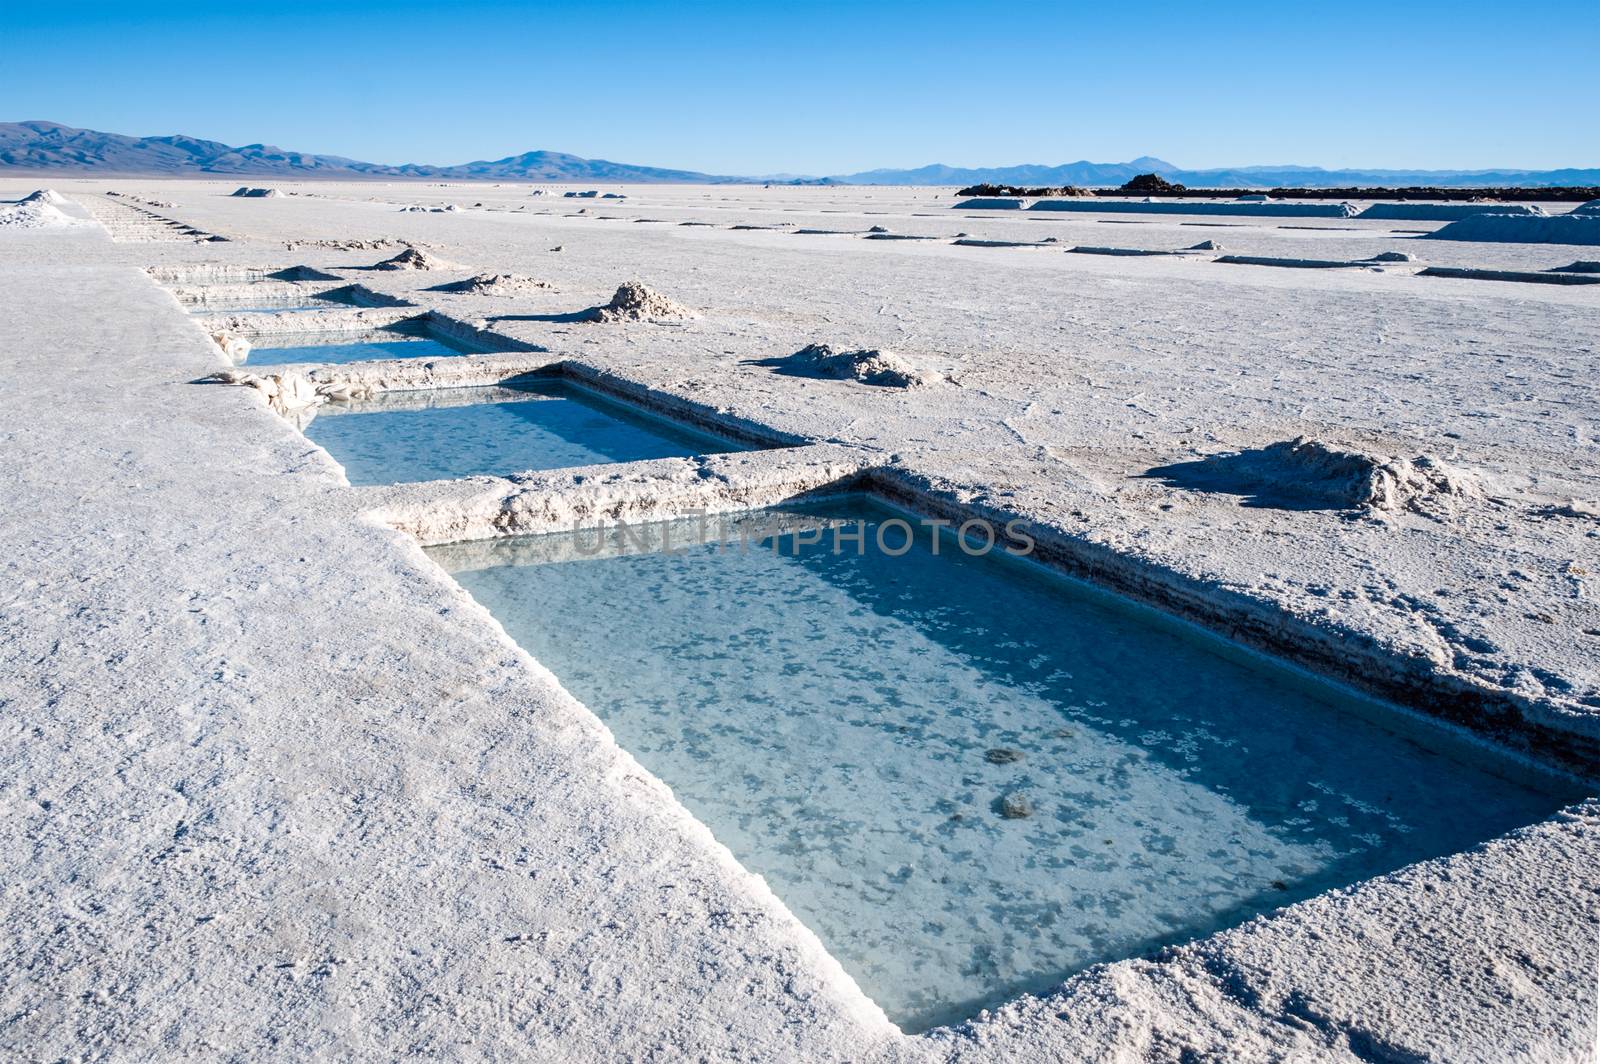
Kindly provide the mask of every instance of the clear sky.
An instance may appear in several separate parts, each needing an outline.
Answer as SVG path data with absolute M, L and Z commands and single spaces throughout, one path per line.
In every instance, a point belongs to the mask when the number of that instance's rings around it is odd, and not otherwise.
M 1118 161 L 1150 153 L 1183 167 L 1270 164 L 1412 168 L 1600 166 L 1600 15 L 1583 4 L 1518 9 L 1483 2 L 1311 5 L 1300 3 L 946 3 L 540 3 L 437 2 L 49 3 L 7 0 L 0 28 L 0 120 L 44 119 L 135 135 L 181 133 L 238 144 L 259 142 L 380 162 L 459 163 L 541 148 L 621 161 L 733 174 L 841 173 L 877 167 Z

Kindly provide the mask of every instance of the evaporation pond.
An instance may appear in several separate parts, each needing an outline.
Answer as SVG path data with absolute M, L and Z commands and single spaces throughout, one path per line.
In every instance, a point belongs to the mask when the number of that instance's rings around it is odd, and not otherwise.
M 766 546 L 702 545 L 707 519 L 635 530 L 625 539 L 586 530 L 431 548 L 430 554 L 614 733 L 748 869 L 758 873 L 892 1019 L 911 1032 L 965 1019 L 1022 991 L 1045 992 L 1073 972 L 1207 934 L 1291 902 L 1473 844 L 1545 817 L 1582 793 L 1411 719 L 1023 560 L 968 556 L 946 535 L 935 552 L 926 530 L 898 557 L 904 516 L 871 502 L 847 501 L 746 517 L 790 524 Z
M 742 450 L 741 445 L 680 426 L 557 379 L 517 385 L 387 394 L 374 400 L 319 406 L 304 432 L 343 465 L 351 485 L 372 485 L 489 475 Z
M 290 334 L 263 337 L 254 342 L 243 364 L 250 367 L 296 363 L 345 364 L 360 361 L 452 356 L 472 352 L 470 347 L 455 344 L 423 332 L 393 329 L 358 334 L 320 333 Z
M 348 305 L 336 300 L 309 293 L 283 294 L 259 294 L 243 293 L 183 300 L 183 304 L 190 313 L 199 314 L 236 313 L 277 313 L 335 309 Z

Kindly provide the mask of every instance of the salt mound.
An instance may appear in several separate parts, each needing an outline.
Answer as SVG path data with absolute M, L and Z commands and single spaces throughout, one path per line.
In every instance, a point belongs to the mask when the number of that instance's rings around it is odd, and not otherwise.
M 232 193 L 233 197 L 258 198 L 277 198 L 282 194 L 274 188 L 241 186 Z
M 1587 215 L 1600 214 L 1600 199 L 1588 201 L 1573 209 L 1569 214 L 1576 214 Z
M 549 283 L 529 277 L 512 274 L 480 274 L 465 280 L 435 286 L 427 290 L 433 291 L 480 295 L 511 296 L 553 288 Z
M 1219 251 L 1224 250 L 1223 246 L 1218 242 L 1214 240 L 1206 240 L 1190 246 L 1184 250 L 1205 251 Z
M 69 202 L 50 190 L 40 190 L 15 203 L 0 206 L 0 228 L 41 229 L 76 226 L 87 223 L 83 220 L 64 213 L 55 204 Z
M 1396 251 L 1386 251 L 1371 256 L 1365 261 L 1374 262 L 1407 262 L 1416 261 L 1416 256 L 1408 252 Z
M 1424 455 L 1409 459 L 1394 457 L 1387 458 L 1366 452 L 1346 449 L 1319 440 L 1303 437 L 1265 447 L 1262 452 L 1280 463 L 1283 472 L 1336 498 L 1344 498 L 1353 505 L 1388 512 L 1419 508 L 1424 503 L 1439 496 L 1464 497 L 1476 494 L 1477 486 L 1473 479 L 1454 470 L 1435 457 Z
M 1533 216 L 1495 212 L 1474 215 L 1445 225 L 1425 238 L 1504 243 L 1600 245 L 1600 210 L 1587 211 L 1588 204 L 1565 215 Z
M 1552 269 L 1550 272 L 1573 273 L 1600 273 L 1600 261 L 1592 260 L 1578 260 L 1568 265 Z
M 1424 512 L 1442 503 L 1479 495 L 1479 487 L 1473 476 L 1454 470 L 1437 458 L 1425 455 L 1408 459 L 1381 455 L 1302 436 L 1249 451 L 1213 455 L 1194 461 L 1150 469 L 1145 475 L 1177 487 L 1248 496 L 1247 505 L 1283 509 L 1361 509 L 1393 514 L 1405 510 Z
M 583 314 L 584 320 L 599 322 L 657 320 L 681 320 L 696 317 L 693 312 L 638 282 L 629 281 L 620 286 L 608 304 L 593 308 Z
M 854 380 L 867 385 L 902 388 L 920 387 L 934 382 L 935 378 L 918 370 L 898 355 L 874 349 L 866 349 L 837 352 L 827 344 L 812 344 L 789 356 L 760 360 L 753 364 L 773 367 L 789 375 L 821 379 Z
M 212 333 L 210 337 L 226 357 L 235 364 L 244 362 L 253 346 L 248 339 L 222 331 Z
M 406 249 L 388 259 L 375 264 L 370 268 L 376 270 L 417 270 L 421 271 L 453 268 L 453 265 L 428 255 L 416 247 L 407 247 Z
M 66 205 L 71 201 L 51 188 L 37 190 L 20 200 L 19 204 L 37 203 L 45 203 L 57 207 Z

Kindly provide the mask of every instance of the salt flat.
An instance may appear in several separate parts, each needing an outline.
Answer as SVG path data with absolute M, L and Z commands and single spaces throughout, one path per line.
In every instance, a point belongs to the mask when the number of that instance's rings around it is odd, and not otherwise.
M 1434 224 L 1351 220 L 1034 218 L 951 210 L 952 190 L 618 186 L 621 201 L 532 195 L 533 187 L 299 183 L 273 199 L 233 199 L 231 182 L 54 181 L 65 197 L 113 225 L 1 231 L 6 572 L 0 697 L 6 709 L 3 1044 L 21 1059 L 195 1056 L 389 1059 L 406 1053 L 508 1058 L 1093 1059 L 1578 1059 L 1594 1041 L 1600 808 L 1589 802 L 1470 852 L 1412 867 L 1157 956 L 1091 969 L 1059 989 L 914 1038 L 901 1034 L 797 920 L 423 553 L 417 543 L 480 534 L 511 492 L 546 520 L 578 496 L 597 506 L 670 488 L 747 499 L 868 463 L 932 500 L 1022 515 L 1053 534 L 1064 563 L 1176 612 L 1457 721 L 1537 762 L 1594 777 L 1600 745 L 1600 448 L 1596 445 L 1600 289 L 1416 276 L 1422 264 L 1544 271 L 1586 257 L 1581 248 L 1418 240 Z M 526 483 L 359 489 L 251 389 L 194 383 L 229 363 L 147 266 L 314 267 L 520 342 L 519 364 L 564 360 L 811 446 L 802 471 L 781 451 L 633 470 L 600 487 L 557 472 Z M 1305 494 L 1308 467 L 1272 465 L 1297 437 L 1449 473 L 1376 508 Z M 908 391 L 787 375 L 756 364 L 813 344 L 891 350 L 935 381 Z M 1352 260 L 1403 250 L 1419 261 L 1325 271 L 1222 264 L 1205 254 L 1140 258 L 1065 253 L 1073 245 L 1180 249 L 1210 239 L 1239 255 Z M 572 321 L 635 278 L 695 313 L 673 323 Z M 154 240 L 107 188 L 222 241 Z M 547 281 L 508 298 L 427 290 L 483 272 Z M 411 241 L 459 270 L 370 271 Z M 502 376 L 490 358 L 481 370 L 358 370 L 351 374 Z M 1055 246 L 962 247 L 957 235 Z M 937 240 L 868 239 L 870 227 Z

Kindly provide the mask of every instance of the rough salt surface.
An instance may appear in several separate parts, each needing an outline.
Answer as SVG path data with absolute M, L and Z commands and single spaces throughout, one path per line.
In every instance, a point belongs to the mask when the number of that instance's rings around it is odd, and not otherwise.
M 553 287 L 550 283 L 530 277 L 513 274 L 479 274 L 470 278 L 455 282 L 451 282 L 431 287 L 430 291 L 475 295 L 514 296 L 549 290 Z
M 1594 806 L 1146 960 L 1115 964 L 946 1032 L 902 1039 L 781 904 L 403 538 L 367 518 L 368 495 L 341 490 L 328 461 L 248 389 L 190 385 L 224 364 L 202 328 L 141 274 L 152 263 L 351 266 L 350 247 L 444 240 L 462 264 L 547 276 L 567 290 L 606 294 L 640 266 L 705 317 L 675 328 L 582 329 L 558 318 L 508 314 L 494 326 L 530 344 L 745 420 L 915 470 L 939 499 L 993 502 L 1062 529 L 1087 551 L 1183 577 L 1196 597 L 1376 644 L 1427 673 L 1522 696 L 1571 728 L 1600 715 L 1595 586 L 1597 295 L 1592 289 L 1413 277 L 1406 271 L 1227 270 L 1195 256 L 1125 258 L 730 231 L 730 221 L 838 229 L 838 212 L 872 213 L 898 232 L 1033 242 L 1044 224 L 1068 246 L 1105 244 L 1108 218 L 993 212 L 951 220 L 949 190 L 633 188 L 621 221 L 533 213 L 490 227 L 481 214 L 371 214 L 372 184 L 319 183 L 317 197 L 233 201 L 228 183 L 192 181 L 129 186 L 234 244 L 115 243 L 10 229 L 1 261 L 8 515 L 0 530 L 17 595 L 0 614 L 0 696 L 27 712 L 29 728 L 0 736 L 16 802 L 0 895 L 11 951 L 0 986 L 7 1052 L 26 1057 L 226 1055 L 389 1060 L 409 1054 L 527 1056 L 530 1044 L 570 1058 L 665 1057 L 848 1060 L 1432 1060 L 1579 1059 L 1593 1042 L 1600 817 Z M 1484 496 L 1425 513 L 1253 507 L 1235 493 L 1194 491 L 1140 475 L 1199 454 L 1257 449 L 1301 435 L 1388 456 L 1436 455 L 1483 478 Z M 739 475 L 783 485 L 796 453 L 775 451 L 586 478 L 553 474 L 517 488 L 527 513 L 583 498 L 590 514 L 670 488 L 732 506 Z M 887 397 L 879 389 L 819 386 L 745 364 L 821 336 L 902 353 L 962 384 Z M 1237 218 L 1225 241 L 1241 254 L 1358 260 L 1394 243 L 1387 224 L 1345 220 L 1313 234 Z M 1430 241 L 1430 264 L 1544 271 L 1578 257 L 1544 245 Z M 496 494 L 469 484 L 432 525 L 472 534 L 500 512 Z M 1118 226 L 1118 243 L 1172 249 L 1201 236 L 1174 218 Z M 411 299 L 437 275 L 397 270 L 363 282 Z M 511 185 L 461 192 L 493 209 L 536 202 Z M 447 359 L 419 359 L 405 371 L 437 380 Z M 709 227 L 631 225 L 633 211 Z M 61 182 L 74 199 L 101 195 L 101 182 Z

